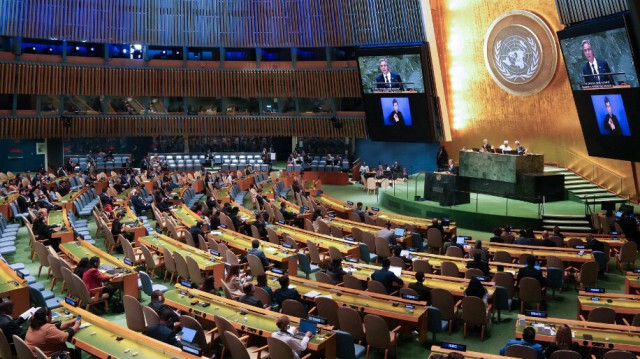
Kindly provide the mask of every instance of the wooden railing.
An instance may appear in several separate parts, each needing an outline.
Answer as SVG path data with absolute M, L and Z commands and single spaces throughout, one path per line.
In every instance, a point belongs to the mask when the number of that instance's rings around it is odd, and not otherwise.
M 0 118 L 0 139 L 20 139 L 98 137 L 147 136 L 233 136 L 254 137 L 289 136 L 335 138 L 339 137 L 362 138 L 368 137 L 364 117 L 338 117 L 336 123 L 329 117 L 305 117 L 227 116 L 212 116 L 208 117 L 186 116 L 71 116 L 65 118 L 55 117 L 22 117 Z M 65 126 L 67 120 L 69 125 Z
M 160 68 L 132 68 L 105 66 L 87 66 L 14 62 L 0 62 L 0 94 L 72 95 L 117 96 L 133 97 L 142 96 L 175 97 L 283 97 L 311 98 L 320 97 L 361 97 L 360 82 L 357 69 L 327 69 L 281 70 L 276 69 L 260 70 L 186 69 Z

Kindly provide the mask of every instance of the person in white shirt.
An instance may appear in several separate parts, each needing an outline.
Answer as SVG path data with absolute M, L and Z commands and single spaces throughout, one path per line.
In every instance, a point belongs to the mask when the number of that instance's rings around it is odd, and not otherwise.
M 276 324 L 279 330 L 271 335 L 272 338 L 275 338 L 285 343 L 292 349 L 294 358 L 299 359 L 301 354 L 307 347 L 309 341 L 312 335 L 311 331 L 306 333 L 302 340 L 299 340 L 293 337 L 297 332 L 297 328 L 290 328 L 290 319 L 285 315 L 281 315 L 277 320 Z
M 509 145 L 509 144 L 508 140 L 504 140 L 504 144 L 499 147 L 503 152 L 506 151 L 511 151 L 512 149 Z
M 364 174 L 368 172 L 369 172 L 369 166 L 365 163 L 367 162 L 363 162 L 360 168 L 360 174 Z

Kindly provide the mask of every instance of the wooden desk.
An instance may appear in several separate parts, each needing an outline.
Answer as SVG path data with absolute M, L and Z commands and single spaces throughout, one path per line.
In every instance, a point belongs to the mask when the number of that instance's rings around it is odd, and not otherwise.
M 308 181 L 319 180 L 323 182 L 321 183 L 332 185 L 349 185 L 349 174 L 346 172 L 324 172 L 304 171 L 302 177 L 303 180 Z M 286 173 L 300 174 L 298 172 L 293 172 L 291 171 Z
M 615 293 L 595 293 L 580 291 L 577 298 L 578 312 L 578 316 L 582 314 L 588 315 L 590 311 L 598 307 L 607 307 L 613 309 L 617 314 L 630 317 L 640 312 L 640 295 L 634 295 Z
M 113 283 L 123 282 L 123 295 L 130 295 L 139 299 L 138 280 L 138 276 L 135 267 L 127 265 L 116 258 L 96 247 L 83 240 L 79 240 L 74 242 L 64 243 L 60 245 L 62 252 L 76 264 L 84 257 L 90 258 L 95 256 L 100 258 L 101 266 L 113 266 L 118 272 L 123 274 L 122 276 L 109 280 Z
M 282 198 L 278 198 L 278 199 L 270 201 L 280 211 L 281 204 L 285 202 L 285 210 L 292 213 L 296 214 L 296 218 L 302 220 L 307 219 L 311 220 L 314 213 L 310 210 L 305 210 L 304 214 L 300 214 L 300 209 L 301 207 L 297 205 Z
M 259 241 L 261 249 L 269 260 L 277 264 L 281 268 L 286 269 L 291 276 L 297 276 L 297 253 L 291 249 L 265 241 Z M 245 255 L 252 247 L 252 242 L 255 238 L 238 233 L 228 229 L 221 228 L 211 232 L 206 236 L 215 240 L 228 246 L 231 250 L 235 249 L 234 253 Z
M 419 335 L 419 339 L 421 343 L 425 342 L 427 338 L 427 313 L 426 302 L 406 300 L 399 297 L 374 293 L 366 291 L 362 291 L 333 285 L 296 277 L 289 277 L 290 285 L 295 287 L 304 300 L 314 302 L 315 298 L 306 296 L 307 293 L 314 291 L 320 293 L 320 295 L 327 296 L 337 302 L 339 306 L 347 306 L 352 308 L 361 313 L 373 314 L 390 319 L 397 320 L 403 328 L 405 332 L 410 332 L 417 328 Z M 269 274 L 268 284 L 274 291 L 280 287 L 277 276 Z M 414 310 L 407 310 L 404 305 L 414 305 Z
M 462 298 L 470 280 L 462 278 L 447 277 L 439 275 L 425 274 L 425 278 L 424 285 L 431 288 L 437 288 L 444 289 L 450 292 L 455 296 Z M 362 263 L 357 263 L 343 262 L 343 269 L 355 277 L 363 281 L 369 281 L 372 273 L 377 270 L 382 268 L 379 266 Z M 404 283 L 404 287 L 407 287 L 411 283 L 415 282 L 415 272 L 403 270 L 400 277 Z M 484 287 L 486 288 L 491 296 L 495 290 L 495 283 L 491 282 L 483 282 Z
M 52 238 L 60 238 L 61 243 L 66 243 L 75 241 L 75 234 L 68 221 L 67 212 L 66 208 L 61 210 L 56 210 L 49 212 L 48 217 L 48 225 L 58 225 L 60 229 L 56 231 L 52 234 Z
M 307 244 L 307 240 L 309 240 L 316 244 L 320 248 L 326 250 L 330 247 L 335 247 L 342 255 L 360 259 L 360 252 L 358 242 L 352 242 L 342 239 L 313 232 L 304 230 L 296 227 L 279 224 L 274 224 L 267 227 L 273 229 L 281 238 L 285 233 L 297 242 L 306 246 Z
M 73 210 L 73 202 L 83 193 L 87 192 L 88 188 L 84 188 L 79 190 L 71 191 L 69 193 L 55 201 L 53 203 L 67 210 Z
M 627 272 L 625 279 L 625 293 L 630 294 L 640 294 L 640 273 Z
M 615 235 L 609 234 L 590 234 L 599 241 L 608 244 L 613 251 L 614 248 L 617 249 L 624 245 L 627 241 L 626 237 L 622 234 Z M 565 243 L 571 238 L 577 238 L 582 239 L 586 244 L 587 240 L 587 236 L 583 233 L 572 233 L 568 232 L 563 234 L 565 239 Z M 533 231 L 537 239 L 542 239 L 542 231 Z M 551 237 L 554 234 L 550 233 Z
M 346 202 L 338 200 L 325 194 L 320 195 L 314 198 L 317 202 L 324 205 L 329 209 L 333 211 L 340 217 L 345 219 L 349 218 L 350 213 L 355 209 L 355 206 Z
M 0 259 L 0 298 L 10 298 L 14 303 L 14 307 L 13 318 L 16 318 L 30 307 L 30 298 L 29 289 L 26 280 L 20 278 L 14 270 L 9 267 L 10 266 Z
M 276 321 L 282 314 L 242 303 L 196 290 L 187 288 L 176 284 L 177 289 L 168 291 L 164 295 L 166 305 L 190 314 L 210 322 L 214 322 L 214 314 L 227 319 L 242 335 L 247 334 L 255 335 L 266 338 L 278 330 Z M 336 359 L 336 336 L 324 326 L 318 326 L 322 331 L 308 342 L 308 351 L 324 353 L 324 357 L 328 359 Z M 300 319 L 290 316 L 291 324 L 298 327 Z M 206 307 L 190 304 L 196 299 L 201 303 L 211 303 Z M 244 316 L 241 312 L 245 312 Z
M 555 256 L 562 260 L 565 264 L 570 263 L 581 263 L 595 261 L 591 250 L 587 249 L 581 250 L 582 249 L 547 247 L 522 245 L 499 243 L 492 243 L 484 241 L 483 244 L 483 248 L 485 248 L 492 254 L 498 251 L 504 251 L 509 253 L 511 257 L 517 259 L 523 254 L 529 254 L 541 259 L 545 258 L 548 256 Z M 473 248 L 474 241 L 470 241 L 469 244 L 464 247 L 466 252 Z M 584 252 L 583 255 L 579 255 L 580 251 Z
M 469 351 L 464 352 L 458 352 L 463 354 L 464 358 L 469 359 L 517 359 L 517 358 L 492 354 L 477 352 Z M 431 353 L 428 359 L 445 359 L 449 353 L 454 352 L 454 350 L 444 349 L 439 346 L 432 345 L 430 349 Z
M 432 219 L 423 218 L 407 216 L 397 214 L 389 212 L 378 211 L 374 211 L 370 208 L 368 211 L 376 214 L 372 218 L 380 218 L 393 224 L 397 226 L 401 226 L 412 225 L 416 231 L 416 232 L 426 234 L 428 227 L 432 225 L 433 223 Z M 457 227 L 453 221 L 449 226 L 444 228 L 445 234 L 452 235 L 457 234 Z
M 234 180 L 234 183 L 238 185 L 240 190 L 243 191 L 249 190 L 251 184 L 255 184 L 255 175 L 251 175 L 245 176 Z
M 4 217 L 7 221 L 11 219 L 13 216 L 13 214 L 10 208 L 10 203 L 16 201 L 19 196 L 19 194 L 15 193 L 17 194 L 11 194 L 5 197 L 1 197 L 0 200 L 0 213 L 2 213 Z
M 214 276 L 216 289 L 221 287 L 224 276 L 225 262 L 223 258 L 215 256 L 203 250 L 193 247 L 162 234 L 152 234 L 154 235 L 140 237 L 136 239 L 136 245 L 143 244 L 153 251 L 160 253 L 161 249 L 165 248 L 172 253 L 177 252 L 181 254 L 184 258 L 189 257 L 193 258 L 196 262 L 200 270 L 205 272 L 209 272 Z
M 330 218 L 329 216 L 327 224 L 336 226 L 346 235 L 351 235 L 353 227 L 361 229 L 364 232 L 370 233 L 375 237 L 378 231 L 382 230 L 384 228 L 377 226 L 368 224 L 360 222 L 356 222 L 349 220 L 341 218 L 336 217 Z M 410 232 L 406 232 L 406 234 L 402 237 L 397 237 L 396 240 L 400 243 L 407 247 L 412 247 L 412 235 Z
M 132 211 L 128 203 L 125 203 L 124 206 L 126 211 L 125 216 L 120 222 L 124 225 L 123 228 L 124 232 L 132 233 L 134 237 L 134 241 L 141 237 L 147 235 L 146 230 L 142 221 L 143 220 L 139 220 L 138 226 L 134 227 L 128 226 L 135 223 L 138 218 Z
M 443 261 L 448 261 L 453 262 L 459 269 L 460 273 L 464 274 L 467 269 L 466 267 L 468 263 L 473 261 L 473 259 L 467 258 L 454 257 L 443 255 L 439 255 L 422 252 L 410 252 L 414 260 L 419 259 L 426 260 L 434 268 L 440 268 Z M 526 265 L 510 263 L 505 263 L 489 262 L 489 266 L 492 274 L 498 273 L 498 266 L 501 266 L 505 269 L 502 271 L 514 274 L 514 279 L 520 269 L 526 266 Z M 540 267 L 542 272 L 546 277 L 546 267 Z
M 135 352 L 137 358 L 173 358 L 196 359 L 201 357 L 187 353 L 176 347 L 151 338 L 140 333 L 133 331 L 79 308 L 73 307 L 63 302 L 63 308 L 68 311 L 70 315 L 65 315 L 62 310 L 55 310 L 56 316 L 52 321 L 66 321 L 76 318 L 78 314 L 82 316 L 82 324 L 87 323 L 91 325 L 77 331 L 71 340 L 71 344 L 92 355 L 101 359 L 124 358 L 132 358 Z M 123 339 L 117 341 L 118 337 Z
M 522 315 L 518 315 L 518 319 L 515 324 L 515 337 L 519 339 L 522 338 L 522 333 L 525 327 L 532 326 L 536 329 L 536 341 L 550 343 L 555 341 L 555 328 L 563 324 L 568 325 L 571 329 L 574 336 L 574 340 L 581 346 L 590 347 L 601 347 L 607 350 L 615 349 L 636 352 L 640 351 L 640 328 L 621 325 L 615 325 L 589 322 L 556 318 L 543 318 L 529 317 Z M 585 339 L 584 335 L 590 335 L 591 339 Z

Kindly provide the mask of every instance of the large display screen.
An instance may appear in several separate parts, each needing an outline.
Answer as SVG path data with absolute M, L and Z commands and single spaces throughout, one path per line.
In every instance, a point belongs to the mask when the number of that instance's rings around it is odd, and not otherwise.
M 403 92 L 409 92 L 424 93 L 424 84 L 420 54 L 406 54 L 402 55 L 376 56 L 364 56 L 358 58 L 358 62 L 360 73 L 363 92 L 367 94 L 374 93 Z
M 640 161 L 640 86 L 637 76 L 637 66 L 638 60 L 629 37 L 632 32 L 624 14 L 595 21 L 561 30 L 558 34 L 570 81 L 576 106 L 589 155 L 623 160 Z
M 609 88 L 621 88 L 640 87 L 628 35 L 623 23 L 611 20 L 601 23 L 584 25 L 558 32 L 561 47 L 571 84 L 573 90 L 583 90 Z M 608 30 L 597 31 L 603 29 Z M 571 37 L 561 38 L 565 36 Z
M 436 140 L 437 108 L 437 102 L 425 82 L 425 69 L 429 69 L 423 61 L 422 48 L 418 46 L 394 48 L 374 48 L 360 49 L 358 53 L 358 62 L 369 135 L 372 140 L 381 141 L 428 142 Z

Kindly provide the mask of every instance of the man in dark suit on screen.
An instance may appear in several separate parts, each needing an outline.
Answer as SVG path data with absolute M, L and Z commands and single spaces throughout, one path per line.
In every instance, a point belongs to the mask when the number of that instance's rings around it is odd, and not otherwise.
M 596 59 L 591 46 L 590 40 L 586 39 L 582 41 L 582 50 L 585 57 L 587 61 L 583 66 L 583 73 L 585 82 L 608 82 L 613 84 L 613 80 L 610 74 L 611 70 L 606 60 L 602 59 Z M 600 74 L 608 74 L 604 75 L 600 76 Z
M 403 91 L 403 87 L 402 80 L 399 74 L 390 72 L 389 69 L 388 62 L 386 58 L 382 58 L 378 62 L 381 74 L 376 77 L 376 88 L 381 89 L 394 89 L 399 91 Z

